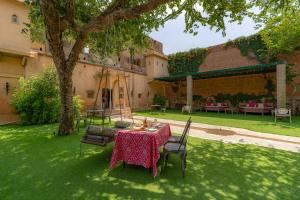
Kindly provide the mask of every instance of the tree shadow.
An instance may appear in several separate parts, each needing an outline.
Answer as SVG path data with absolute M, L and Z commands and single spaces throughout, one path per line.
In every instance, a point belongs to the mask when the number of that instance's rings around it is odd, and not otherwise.
M 180 159 L 176 156 L 170 156 L 169 164 L 164 173 L 158 174 L 155 180 L 146 168 L 127 165 L 124 169 L 122 165 L 110 170 L 109 165 L 113 144 L 103 148 L 88 145 L 84 146 L 83 155 L 79 157 L 79 141 L 82 134 L 65 137 L 54 137 L 48 134 L 57 127 L 51 126 L 15 127 L 15 126 L 0 128 L 1 163 L 0 168 L 0 199 L 86 199 L 90 200 L 99 199 L 297 199 L 300 194 L 300 158 L 299 154 L 247 145 L 233 145 L 193 138 L 188 145 L 188 163 L 186 177 L 182 179 L 180 167 Z

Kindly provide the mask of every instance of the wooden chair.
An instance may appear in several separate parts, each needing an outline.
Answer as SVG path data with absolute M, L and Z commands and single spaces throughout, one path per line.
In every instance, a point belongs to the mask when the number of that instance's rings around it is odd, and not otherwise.
M 277 122 L 277 118 L 289 118 L 290 124 L 292 121 L 292 116 L 291 116 L 292 114 L 291 109 L 283 108 L 276 109 L 278 108 L 276 108 L 274 113 L 275 119 L 275 123 Z
M 163 152 L 163 160 L 161 168 L 161 175 L 167 165 L 167 162 L 169 154 L 175 154 L 180 156 L 181 160 L 181 166 L 182 174 L 183 178 L 185 175 L 185 171 L 187 164 L 186 160 L 187 154 L 186 147 L 188 134 L 189 134 L 191 122 L 191 119 L 189 119 L 187 123 L 186 127 L 181 137 L 179 142 L 168 142 L 164 145 Z

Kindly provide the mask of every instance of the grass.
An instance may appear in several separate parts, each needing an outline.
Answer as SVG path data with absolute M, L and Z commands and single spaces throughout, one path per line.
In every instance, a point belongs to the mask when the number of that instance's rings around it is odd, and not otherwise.
M 293 122 L 291 123 L 287 120 L 280 120 L 276 123 L 274 122 L 274 118 L 268 115 L 264 116 L 247 114 L 248 115 L 240 114 L 229 114 L 209 112 L 203 112 L 192 113 L 192 118 L 193 122 L 203 123 L 207 124 L 227 126 L 232 127 L 243 128 L 254 131 L 267 133 L 284 135 L 300 137 L 300 117 L 292 117 Z M 151 113 L 145 111 L 141 112 L 136 112 L 135 115 L 140 115 L 157 118 L 169 119 L 181 121 L 186 121 L 189 115 L 183 114 L 177 110 L 167 110 L 166 113 L 157 112 Z
M 52 134 L 58 125 L 28 126 L 24 127 L 15 125 L 0 127 L 0 200 L 29 200 L 78 199 L 82 200 L 111 199 L 222 199 L 300 199 L 300 154 L 248 145 L 226 144 L 194 138 L 190 138 L 188 145 L 188 160 L 187 175 L 185 179 L 181 178 L 179 160 L 176 156 L 170 157 L 170 164 L 163 175 L 158 175 L 154 180 L 147 170 L 141 167 L 128 166 L 124 170 L 121 166 L 109 171 L 109 162 L 112 150 L 112 145 L 105 148 L 84 145 L 84 156 L 79 157 L 79 142 L 81 135 L 74 135 L 63 137 L 54 137 Z

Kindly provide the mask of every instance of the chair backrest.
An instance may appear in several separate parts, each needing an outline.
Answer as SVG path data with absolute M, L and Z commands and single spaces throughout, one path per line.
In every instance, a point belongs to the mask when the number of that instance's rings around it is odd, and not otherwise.
M 180 140 L 180 144 L 178 150 L 179 151 L 182 145 L 185 145 L 187 141 L 187 137 L 189 133 L 191 124 L 192 123 L 191 118 L 190 116 L 187 122 L 181 137 Z
M 282 115 L 286 115 L 290 114 L 290 109 L 284 108 L 278 108 L 277 110 L 276 108 L 276 113 Z

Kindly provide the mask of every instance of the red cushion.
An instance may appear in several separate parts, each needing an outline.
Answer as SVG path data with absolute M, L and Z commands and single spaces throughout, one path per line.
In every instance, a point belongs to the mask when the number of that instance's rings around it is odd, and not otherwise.
M 249 107 L 256 107 L 256 102 L 250 102 L 249 105 Z
M 212 106 L 214 104 L 210 102 L 209 103 L 208 101 L 207 106 Z

